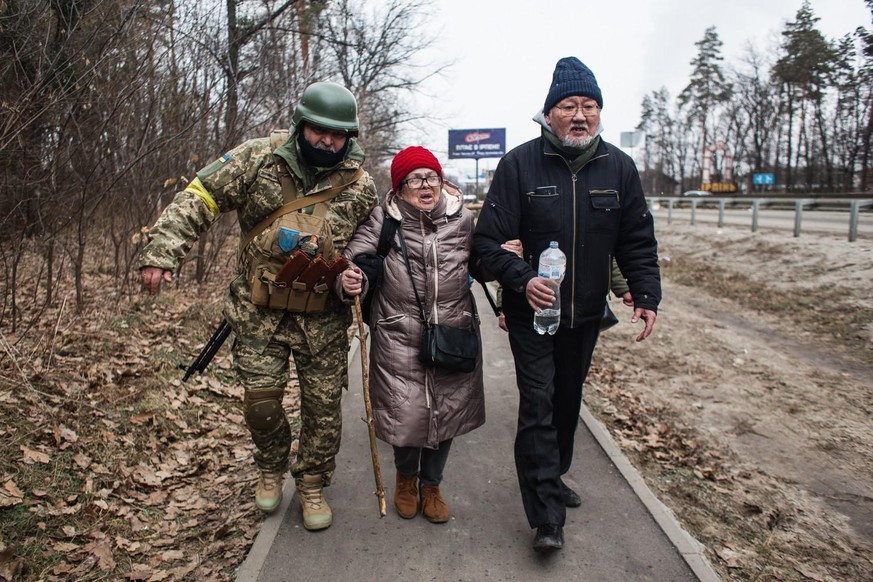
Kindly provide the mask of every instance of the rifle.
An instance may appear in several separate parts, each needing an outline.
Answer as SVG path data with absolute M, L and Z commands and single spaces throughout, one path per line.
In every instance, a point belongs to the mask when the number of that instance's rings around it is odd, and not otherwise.
M 179 368 L 185 371 L 182 381 L 185 382 L 196 372 L 202 373 L 206 368 L 231 332 L 232 328 L 226 320 L 222 320 L 210 338 L 201 351 L 191 364 L 186 368 L 185 364 L 180 364 Z

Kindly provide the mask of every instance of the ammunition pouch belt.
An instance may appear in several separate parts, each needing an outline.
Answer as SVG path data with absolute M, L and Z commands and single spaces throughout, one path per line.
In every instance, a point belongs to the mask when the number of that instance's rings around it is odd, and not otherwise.
M 255 305 L 297 313 L 315 313 L 323 310 L 332 284 L 321 280 L 327 269 L 325 258 L 333 255 L 332 236 L 330 227 L 324 216 L 328 207 L 323 203 L 317 203 L 311 215 L 300 212 L 294 212 L 280 216 L 264 231 L 263 235 L 255 239 L 255 257 L 247 274 L 251 287 L 251 300 Z
M 334 257 L 332 232 L 326 217 L 328 206 L 326 202 L 336 196 L 362 175 L 364 171 L 358 170 L 351 181 L 318 194 L 298 198 L 276 210 L 251 231 L 241 242 L 240 261 L 251 289 L 251 300 L 254 305 L 298 313 L 315 313 L 323 311 L 335 279 L 347 263 L 340 257 Z M 285 167 L 280 175 L 283 185 L 283 195 L 288 200 L 291 179 Z M 311 206 L 312 213 L 300 211 Z

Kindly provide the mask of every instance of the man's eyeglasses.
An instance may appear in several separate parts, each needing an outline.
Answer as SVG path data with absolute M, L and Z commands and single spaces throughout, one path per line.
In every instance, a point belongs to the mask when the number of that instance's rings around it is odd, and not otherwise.
M 404 182 L 407 186 L 413 189 L 418 189 L 423 187 L 425 183 L 431 187 L 436 187 L 442 184 L 442 178 L 436 174 L 424 177 L 415 177 L 407 179 Z
M 592 117 L 596 115 L 600 109 L 597 105 L 592 104 L 580 105 L 567 104 L 565 105 L 561 105 L 555 106 L 561 116 L 566 117 L 576 116 L 577 111 L 581 111 L 584 117 Z

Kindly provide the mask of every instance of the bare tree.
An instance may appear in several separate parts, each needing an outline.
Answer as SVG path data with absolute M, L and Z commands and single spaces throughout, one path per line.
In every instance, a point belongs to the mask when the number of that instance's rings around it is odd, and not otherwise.
M 422 52 L 433 44 L 436 35 L 427 26 L 430 3 L 419 0 L 390 0 L 380 9 L 365 10 L 369 5 L 364 1 L 340 0 L 329 9 L 324 26 L 325 48 L 332 57 L 333 67 L 342 83 L 354 93 L 358 101 L 362 128 L 361 137 L 370 158 L 377 165 L 394 154 L 399 148 L 398 140 L 402 127 L 425 116 L 422 112 L 410 110 L 403 99 L 421 87 L 426 80 L 441 73 L 448 64 L 420 63 Z
M 364 3 L 305 0 L 231 0 L 188 3 L 171 0 L 0 0 L 0 219 L 0 260 L 4 275 L 0 305 L 0 323 L 16 328 L 24 312 L 35 323 L 43 309 L 58 300 L 57 290 L 74 295 L 79 309 L 89 301 L 83 279 L 90 274 L 108 275 L 119 294 L 132 291 L 130 272 L 142 243 L 142 231 L 212 157 L 247 137 L 265 137 L 273 127 L 290 125 L 292 110 L 305 86 L 315 80 L 334 79 L 348 86 L 360 100 L 362 136 L 370 153 L 391 151 L 405 123 L 416 118 L 405 101 L 416 85 L 441 68 L 414 61 L 428 42 L 413 25 L 425 15 L 424 2 L 398 0 L 371 12 Z M 221 218 L 186 259 L 198 281 L 207 281 L 223 245 L 237 228 L 234 221 Z

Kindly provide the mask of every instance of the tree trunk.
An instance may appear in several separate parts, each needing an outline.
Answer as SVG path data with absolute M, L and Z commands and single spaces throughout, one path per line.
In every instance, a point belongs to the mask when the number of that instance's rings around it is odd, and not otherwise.
M 865 193 L 868 189 L 868 177 L 870 168 L 871 148 L 873 145 L 873 105 L 869 109 L 868 122 L 863 133 L 863 144 L 861 170 L 860 191 Z
M 225 70 L 227 85 L 227 94 L 225 116 L 225 129 L 222 149 L 226 150 L 233 146 L 237 140 L 237 131 L 239 100 L 238 86 L 239 80 L 239 53 L 240 45 L 239 30 L 237 18 L 237 0 L 227 0 L 227 26 L 228 48 L 226 57 Z

